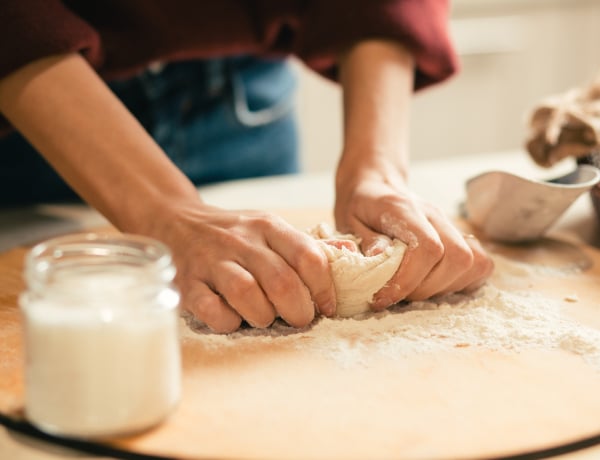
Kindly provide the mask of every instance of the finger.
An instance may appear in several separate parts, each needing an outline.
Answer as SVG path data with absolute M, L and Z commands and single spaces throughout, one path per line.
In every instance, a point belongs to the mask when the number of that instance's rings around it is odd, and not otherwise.
M 358 220 L 354 220 L 353 228 L 351 231 L 354 235 L 360 239 L 360 244 L 361 252 L 366 256 L 374 256 L 383 252 L 391 245 L 391 239 L 384 235 L 371 229 Z
M 469 273 L 474 262 L 475 257 L 472 250 L 456 227 L 444 218 L 433 217 L 432 222 L 435 226 L 437 230 L 444 247 L 444 253 L 442 259 L 435 265 L 431 271 L 419 286 L 406 297 L 410 300 L 423 300 L 445 291 L 458 279 L 465 279 L 465 274 Z
M 401 225 L 402 233 L 409 231 L 412 236 L 409 242 L 403 259 L 398 270 L 386 285 L 375 294 L 371 307 L 376 310 L 384 309 L 404 299 L 417 288 L 433 268 L 442 258 L 444 254 L 444 248 L 440 238 L 435 229 L 424 217 L 418 218 L 419 222 Z M 396 237 L 396 235 L 385 232 L 392 237 Z
M 225 300 L 229 306 L 233 309 L 252 326 L 258 328 L 264 328 L 270 326 L 276 317 L 275 309 L 261 288 L 254 276 L 236 262 L 230 261 L 226 261 L 216 265 L 216 268 L 212 272 L 211 282 L 214 288 Z
M 235 331 L 240 327 L 242 320 L 241 316 L 226 304 L 222 298 L 214 292 L 204 283 L 199 281 L 194 283 L 189 289 L 182 290 L 182 292 L 187 292 L 182 303 L 182 308 L 188 311 L 198 320 L 204 323 L 212 330 L 219 333 L 229 333 Z
M 244 261 L 245 267 L 254 276 L 272 305 L 277 314 L 289 324 L 295 327 L 304 327 L 314 320 L 315 307 L 309 291 L 302 280 L 292 267 L 276 252 L 271 251 L 266 254 L 261 254 Z
M 445 289 L 440 294 L 445 294 L 453 292 L 468 292 L 477 289 L 483 285 L 493 272 L 494 268 L 494 264 L 491 258 L 486 252 L 477 238 L 472 235 L 468 234 L 463 236 L 466 243 L 470 248 L 474 257 L 470 269 L 459 277 Z
M 269 296 L 284 319 L 289 318 L 293 324 L 306 324 L 309 317 L 312 322 L 315 306 L 320 313 L 329 316 L 334 315 L 336 306 L 336 294 L 332 276 L 327 257 L 316 241 L 308 235 L 293 228 L 280 227 L 266 233 L 267 244 L 284 260 L 287 266 L 294 272 L 294 276 L 282 265 L 278 265 L 282 275 L 276 278 L 275 284 L 269 286 Z M 296 309 L 290 309 L 288 305 L 295 305 Z M 287 311 L 279 311 L 280 307 Z

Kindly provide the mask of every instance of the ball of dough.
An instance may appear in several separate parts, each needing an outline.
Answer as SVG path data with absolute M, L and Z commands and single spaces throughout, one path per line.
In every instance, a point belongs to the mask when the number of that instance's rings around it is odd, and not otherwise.
M 389 245 L 383 252 L 372 256 L 366 256 L 359 249 L 360 240 L 353 235 L 337 233 L 329 225 L 321 223 L 308 232 L 318 241 L 328 258 L 337 295 L 337 316 L 344 317 L 349 317 L 370 311 L 370 305 L 374 295 L 388 282 L 398 269 L 403 258 L 406 248 L 406 244 L 398 240 L 390 240 Z

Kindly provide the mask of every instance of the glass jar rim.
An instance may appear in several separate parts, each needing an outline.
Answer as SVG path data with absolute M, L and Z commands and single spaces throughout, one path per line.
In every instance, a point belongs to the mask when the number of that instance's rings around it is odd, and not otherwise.
M 30 283 L 36 279 L 40 281 L 51 268 L 52 264 L 65 263 L 69 258 L 84 257 L 99 265 L 114 263 L 125 260 L 135 266 L 149 270 L 157 274 L 162 281 L 169 282 L 173 280 L 175 273 L 170 249 L 162 242 L 148 237 L 126 233 L 92 232 L 84 232 L 55 237 L 41 242 L 32 247 L 26 255 L 25 266 L 27 277 Z

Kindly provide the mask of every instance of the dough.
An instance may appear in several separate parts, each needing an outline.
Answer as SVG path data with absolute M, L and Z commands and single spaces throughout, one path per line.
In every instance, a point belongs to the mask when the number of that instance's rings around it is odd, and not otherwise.
M 308 231 L 321 245 L 327 256 L 330 264 L 337 296 L 337 316 L 344 317 L 349 317 L 370 311 L 370 304 L 375 293 L 379 291 L 390 279 L 398 269 L 405 253 L 406 244 L 398 240 L 390 240 L 389 245 L 384 251 L 373 256 L 365 256 L 359 249 L 359 239 L 353 235 L 337 233 L 326 224 L 320 224 Z

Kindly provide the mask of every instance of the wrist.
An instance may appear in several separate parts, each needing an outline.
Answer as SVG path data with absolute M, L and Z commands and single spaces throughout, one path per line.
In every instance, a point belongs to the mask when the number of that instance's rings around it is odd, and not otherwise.
M 134 194 L 130 195 L 128 199 L 121 202 L 104 213 L 107 217 L 120 231 L 153 237 L 161 239 L 161 235 L 167 234 L 181 215 L 206 206 L 202 200 L 196 188 L 185 178 L 179 183 L 173 185 L 177 187 L 172 189 L 153 187 L 146 188 L 138 186 Z
M 391 162 L 384 156 L 380 157 L 373 157 L 368 161 L 364 161 L 359 164 L 349 161 L 341 161 L 335 176 L 335 207 L 336 220 L 340 221 L 340 216 L 361 196 L 369 196 L 373 190 L 379 190 L 382 186 L 388 190 L 404 191 L 408 192 L 409 188 L 406 176 L 395 164 Z
M 413 60 L 409 52 L 397 43 L 374 40 L 362 43 L 352 48 L 342 61 L 340 76 L 344 99 L 344 142 L 343 153 L 338 169 L 338 181 L 343 182 L 352 181 L 365 173 L 378 175 L 384 178 L 388 176 L 398 176 L 406 181 L 408 169 L 409 129 L 409 115 L 413 84 Z
M 376 153 L 366 154 L 367 150 L 355 151 L 345 150 L 338 164 L 335 177 L 336 185 L 337 190 L 351 187 L 365 180 L 370 180 L 381 181 L 387 183 L 406 183 L 408 180 L 408 165 L 402 159 L 406 157 L 402 155 L 387 155 L 383 153 Z

